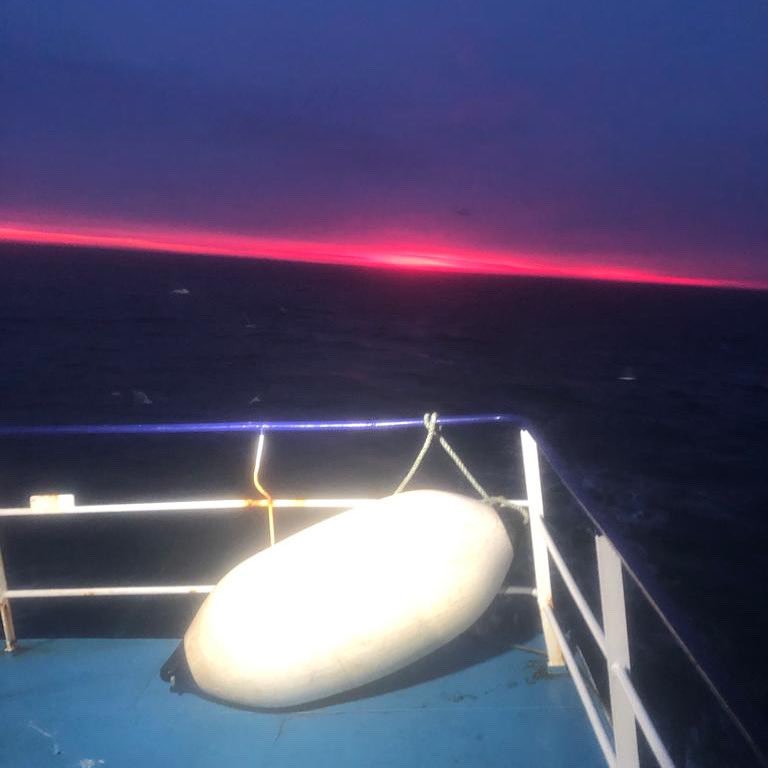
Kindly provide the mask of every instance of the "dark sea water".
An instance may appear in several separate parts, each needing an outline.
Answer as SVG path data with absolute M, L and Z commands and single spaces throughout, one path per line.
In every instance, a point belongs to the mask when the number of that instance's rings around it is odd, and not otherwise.
M 25 424 L 248 419 L 417 416 L 425 413 L 517 412 L 529 417 L 565 461 L 582 491 L 619 532 L 629 555 L 648 572 L 731 697 L 764 744 L 768 707 L 764 643 L 768 620 L 764 577 L 768 542 L 768 343 L 768 293 L 568 281 L 375 271 L 226 259 L 4 245 L 0 251 L 0 424 Z M 32 492 L 75 491 L 82 502 L 212 493 L 226 497 L 248 492 L 252 445 L 243 436 L 139 439 L 128 448 L 124 438 L 52 441 L 7 439 L 0 446 L 0 488 L 3 505 L 23 504 Z M 247 553 L 258 523 L 246 520 L 233 545 L 231 526 L 194 521 L 163 523 L 138 536 L 132 523 L 90 520 L 41 530 L 16 522 L 3 532 L 13 585 L 84 583 L 129 580 L 137 571 L 161 582 L 203 581 L 221 574 L 221 562 L 200 554 L 228 546 L 231 556 Z M 282 493 L 330 492 L 342 482 L 363 492 L 365 475 L 382 494 L 395 486 L 419 448 L 421 434 L 385 442 L 382 455 L 367 436 L 351 439 L 351 451 L 320 440 L 300 450 L 289 437 L 275 437 L 265 472 Z M 646 635 L 637 658 L 656 656 L 650 687 L 662 691 L 659 706 L 676 701 L 675 689 L 690 689 L 684 710 L 699 696 L 695 684 L 676 679 L 683 655 L 654 642 L 664 634 L 655 617 L 638 605 L 632 628 Z M 728 727 L 689 713 L 676 749 L 687 765 L 749 764 L 739 748 L 715 759 L 711 740 L 728 741 Z M 515 435 L 504 433 L 463 444 L 490 490 L 513 493 L 506 478 Z M 164 621 L 163 608 L 149 601 L 147 608 L 104 609 L 113 633 L 180 634 L 194 605 Z M 82 635 L 92 609 L 69 606 L 66 613 L 56 606 L 16 609 L 20 633 L 64 632 Z M 188 544 L 199 553 L 194 562 L 180 554 Z M 579 556 L 579 535 L 566 543 Z

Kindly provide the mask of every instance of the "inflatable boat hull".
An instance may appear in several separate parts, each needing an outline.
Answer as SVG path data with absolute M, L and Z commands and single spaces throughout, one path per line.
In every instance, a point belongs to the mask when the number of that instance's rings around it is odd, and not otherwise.
M 463 496 L 435 491 L 414 491 L 367 503 L 312 526 L 247 559 L 226 575 L 204 602 L 183 639 L 184 657 L 194 683 L 209 696 L 249 707 L 270 708 L 297 706 L 347 691 L 387 675 L 432 652 L 471 626 L 491 604 L 512 562 L 512 546 L 502 521 L 491 507 Z

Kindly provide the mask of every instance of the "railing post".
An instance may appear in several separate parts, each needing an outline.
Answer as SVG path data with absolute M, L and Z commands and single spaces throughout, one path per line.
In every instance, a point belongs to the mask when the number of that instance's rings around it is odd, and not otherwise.
M 4 651 L 10 652 L 16 649 L 16 638 L 12 615 L 10 600 L 5 597 L 8 589 L 2 552 L 2 547 L 0 547 L 0 618 L 2 625 L 4 637 Z
M 522 451 L 527 495 L 537 597 L 547 652 L 549 666 L 563 666 L 565 661 L 555 633 L 544 610 L 544 606 L 553 608 L 548 549 L 543 530 L 543 521 L 544 513 L 538 450 L 536 442 L 527 430 L 521 430 Z
M 599 534 L 596 538 L 597 559 L 603 622 L 606 645 L 606 658 L 608 669 L 610 701 L 617 765 L 623 768 L 638 768 L 639 761 L 636 726 L 634 712 L 624 690 L 612 668 L 617 665 L 629 672 L 630 662 L 622 568 L 621 561 L 615 549 L 606 536 Z

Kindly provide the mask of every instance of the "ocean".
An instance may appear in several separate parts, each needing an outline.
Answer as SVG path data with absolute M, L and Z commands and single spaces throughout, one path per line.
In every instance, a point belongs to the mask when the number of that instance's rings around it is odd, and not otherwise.
M 765 437 L 768 432 L 768 292 L 330 267 L 252 260 L 4 244 L 0 249 L 0 423 L 4 425 L 379 417 L 508 412 L 526 415 L 567 464 L 582 491 L 611 521 L 635 562 L 641 562 L 728 689 L 740 714 L 768 734 L 768 686 L 763 649 L 768 620 L 764 576 L 768 539 Z M 31 492 L 75 490 L 84 503 L 180 492 L 248 493 L 251 446 L 242 438 L 210 436 L 204 438 L 148 439 L 128 449 L 120 439 L 50 441 L 9 438 L 0 443 L 0 488 L 3 506 L 22 504 Z M 237 553 L 227 526 L 205 529 L 199 521 L 159 525 L 153 537 L 131 533 L 127 524 L 90 521 L 74 524 L 75 536 L 54 523 L 44 537 L 27 523 L 14 523 L 3 531 L 8 568 L 15 587 L 39 582 L 82 583 L 117 567 L 119 580 L 141 571 L 165 580 L 220 573 L 203 555 L 220 544 Z M 422 438 L 412 434 L 389 443 L 384 457 L 360 437 L 349 456 L 318 442 L 302 455 L 288 438 L 275 437 L 265 470 L 273 487 L 298 492 L 373 475 L 384 491 L 408 469 Z M 86 626 L 111 634 L 179 634 L 193 606 L 168 619 L 159 603 L 141 612 L 134 602 L 130 608 L 105 608 L 95 625 L 92 608 L 17 608 L 19 632 L 84 634 Z M 729 763 L 708 761 L 706 727 L 693 716 L 680 749 L 688 766 Z M 465 444 L 489 487 L 504 486 L 506 435 L 494 462 L 485 463 L 484 443 Z M 198 545 L 196 560 L 187 560 L 179 536 Z M 637 626 L 652 620 L 639 608 Z

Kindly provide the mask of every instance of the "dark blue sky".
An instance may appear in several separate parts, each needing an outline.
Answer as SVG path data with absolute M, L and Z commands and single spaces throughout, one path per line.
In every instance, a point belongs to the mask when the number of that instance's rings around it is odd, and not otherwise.
M 764 0 L 620 3 L 524 2 L 252 2 L 117 2 L 0 0 L 0 221 L 58 228 L 73 226 L 190 229 L 311 241 L 417 242 L 432 250 L 460 247 L 467 253 L 536 254 L 559 263 L 590 262 L 678 275 L 768 282 L 768 4 Z

